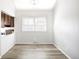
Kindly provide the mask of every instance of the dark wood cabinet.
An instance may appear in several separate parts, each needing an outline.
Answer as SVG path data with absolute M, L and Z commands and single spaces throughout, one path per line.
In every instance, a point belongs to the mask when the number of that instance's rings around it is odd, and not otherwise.
M 14 17 L 11 17 L 11 19 L 10 23 L 11 27 L 14 27 Z
M 5 19 L 5 15 L 2 11 L 1 14 L 1 27 L 4 28 L 4 24 L 5 22 L 4 17 Z
M 3 12 L 1 12 L 1 29 L 2 27 L 5 31 L 5 34 L 8 35 L 14 32 L 14 17 L 7 14 Z M 7 28 L 7 29 L 4 28 L 8 27 Z M 4 35 L 4 33 L 1 34 Z
M 1 26 L 2 28 L 7 27 L 14 27 L 14 17 L 2 12 L 1 13 Z

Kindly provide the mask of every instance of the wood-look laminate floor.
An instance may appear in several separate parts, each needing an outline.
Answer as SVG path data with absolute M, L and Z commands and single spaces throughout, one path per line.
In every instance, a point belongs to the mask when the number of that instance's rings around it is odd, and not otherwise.
M 1 58 L 4 59 L 68 59 L 65 55 L 60 52 L 54 45 L 48 44 L 49 45 L 45 44 L 41 44 L 33 45 L 30 44 L 26 45 L 16 45 L 8 52 Z

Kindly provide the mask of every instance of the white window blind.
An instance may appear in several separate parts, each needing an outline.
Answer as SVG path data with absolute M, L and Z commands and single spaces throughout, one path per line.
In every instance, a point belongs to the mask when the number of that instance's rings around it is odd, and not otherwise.
M 23 18 L 22 21 L 22 31 L 46 31 L 46 17 L 25 17 L 27 18 Z
M 46 31 L 46 18 L 44 17 L 37 17 L 35 20 L 35 27 L 36 25 L 35 30 L 36 31 Z

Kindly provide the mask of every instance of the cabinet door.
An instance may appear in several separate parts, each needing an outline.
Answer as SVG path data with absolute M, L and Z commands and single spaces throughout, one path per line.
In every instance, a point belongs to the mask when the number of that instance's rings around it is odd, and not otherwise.
M 5 27 L 10 27 L 10 16 L 9 15 L 5 15 Z
M 1 27 L 4 28 L 4 19 L 5 15 L 2 11 L 1 13 Z
M 10 23 L 11 27 L 14 27 L 14 17 L 11 17 L 11 19 Z
M 1 12 L 1 26 L 2 28 L 7 27 L 14 27 L 14 17 L 11 16 L 3 12 Z

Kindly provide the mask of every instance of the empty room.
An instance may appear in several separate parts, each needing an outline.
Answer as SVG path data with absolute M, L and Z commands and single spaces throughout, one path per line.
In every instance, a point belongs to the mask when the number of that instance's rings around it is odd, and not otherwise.
M 79 0 L 0 0 L 0 59 L 79 59 Z

